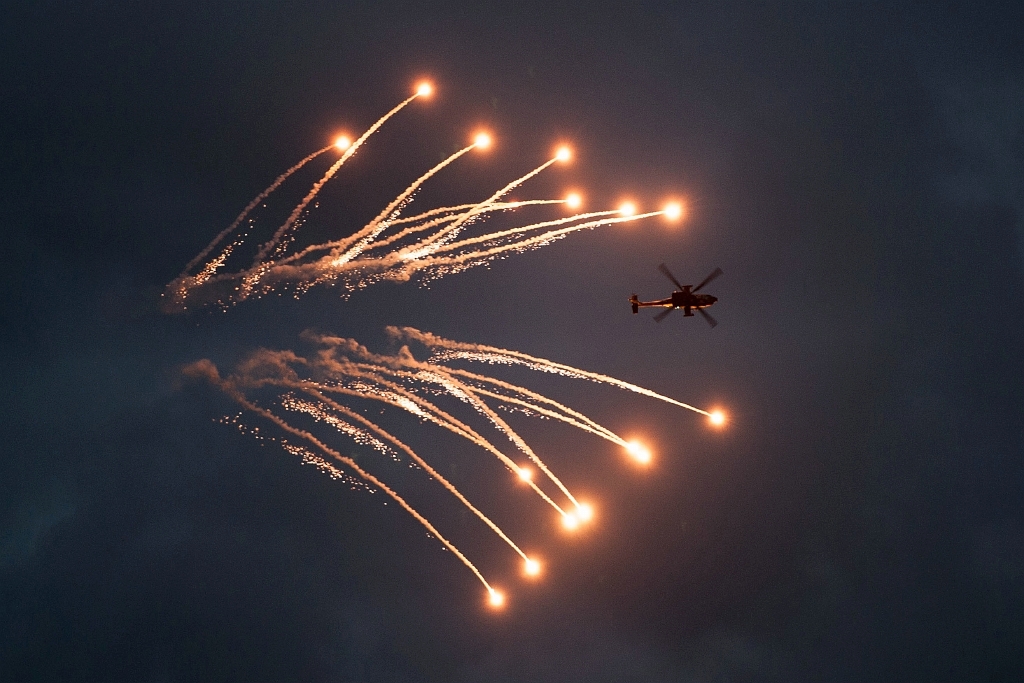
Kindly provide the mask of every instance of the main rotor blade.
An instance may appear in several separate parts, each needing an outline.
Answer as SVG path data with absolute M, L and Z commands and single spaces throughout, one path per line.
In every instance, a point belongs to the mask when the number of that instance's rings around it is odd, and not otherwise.
M 716 320 L 708 313 L 702 308 L 695 309 L 700 313 L 712 328 L 718 324 Z
M 655 322 L 659 323 L 675 309 L 673 308 L 668 308 L 655 316 L 654 319 Z
M 658 266 L 658 270 L 668 278 L 679 290 L 683 290 L 684 286 L 680 284 L 668 269 L 664 263 L 662 263 Z
M 722 268 L 716 268 L 710 275 L 705 278 L 702 282 L 692 289 L 692 292 L 696 292 L 704 286 L 719 276 L 723 274 Z

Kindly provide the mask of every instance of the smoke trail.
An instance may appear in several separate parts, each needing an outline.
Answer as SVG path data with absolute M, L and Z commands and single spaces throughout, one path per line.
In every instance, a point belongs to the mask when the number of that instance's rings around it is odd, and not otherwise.
M 380 401 L 432 422 L 464 438 L 497 457 L 512 472 L 520 476 L 520 467 L 475 430 L 429 401 L 409 391 L 404 387 L 381 377 L 375 371 L 388 371 L 387 366 L 376 366 L 370 371 L 357 365 L 322 356 L 312 363 L 289 352 L 276 352 L 260 350 L 239 365 L 235 380 L 247 387 L 258 388 L 270 385 L 304 389 L 312 388 L 320 392 L 340 394 Z M 332 379 L 349 376 L 374 383 L 351 387 L 335 384 L 316 383 L 302 380 L 290 365 L 291 364 L 312 365 L 312 369 L 327 372 Z M 562 516 L 567 513 L 534 482 L 530 480 L 525 482 L 533 491 Z
M 326 146 L 290 168 L 246 206 L 236 220 L 188 263 L 181 275 L 165 287 L 163 309 L 168 312 L 184 311 L 193 303 L 226 306 L 267 293 L 278 287 L 292 287 L 298 296 L 319 284 L 339 284 L 347 294 L 385 280 L 404 281 L 419 273 L 425 282 L 477 266 L 497 257 L 540 247 L 580 230 L 660 215 L 679 217 L 680 207 L 634 216 L 613 216 L 614 211 L 595 211 L 498 231 L 456 241 L 470 225 L 486 220 L 496 212 L 534 205 L 567 204 L 575 208 L 577 199 L 532 199 L 521 201 L 500 201 L 503 197 L 569 155 L 565 148 L 536 168 L 504 185 L 482 201 L 432 209 L 408 218 L 399 215 L 427 180 L 474 148 L 488 146 L 480 135 L 472 145 L 462 148 L 422 175 L 385 207 L 373 220 L 348 236 L 288 252 L 307 209 L 323 187 L 384 123 L 430 89 L 419 89 L 371 125 L 312 186 L 268 240 L 257 247 L 251 265 L 234 273 L 220 272 L 228 258 L 244 242 L 241 237 L 200 268 L 249 214 L 299 169 L 331 148 Z M 401 226 L 395 233 L 385 236 L 388 231 Z
M 710 417 L 709 412 L 633 384 L 618 379 L 514 351 L 483 345 L 463 343 L 445 339 L 429 333 L 422 332 L 414 328 L 389 326 L 385 329 L 393 338 L 415 340 L 432 349 L 443 349 L 446 353 L 435 355 L 435 360 L 460 359 L 497 364 L 518 364 L 537 370 L 570 377 L 580 378 L 617 387 L 662 401 Z
M 433 251 L 435 254 L 465 247 L 470 245 L 496 241 L 514 235 L 588 219 L 620 214 L 617 210 L 606 210 L 575 215 L 506 230 L 491 233 L 473 238 L 464 239 L 458 242 L 448 244 Z M 612 221 L 594 221 L 593 224 L 585 223 L 562 229 L 570 232 L 606 224 Z M 633 216 L 625 220 L 637 220 Z M 621 222 L 620 219 L 613 222 Z
M 456 152 L 435 166 L 415 181 L 386 207 L 378 216 L 359 232 L 347 239 L 345 244 L 340 245 L 335 251 L 334 261 L 331 263 L 336 267 L 340 266 L 356 257 L 373 239 L 389 226 L 388 222 L 381 223 L 394 212 L 400 208 L 407 199 L 431 177 L 459 158 L 479 146 L 475 143 Z M 343 254 L 337 254 L 353 243 Z
M 283 430 L 312 444 L 324 453 L 345 465 L 363 479 L 386 493 L 411 515 L 468 567 L 481 582 L 490 594 L 494 595 L 494 590 L 474 564 L 450 541 L 437 530 L 430 522 L 383 482 L 364 470 L 353 460 L 332 449 L 308 432 L 294 427 L 275 414 L 249 401 L 234 385 L 230 378 L 226 380 L 221 379 L 215 365 L 207 359 L 195 363 L 183 369 L 184 374 L 195 377 L 202 377 L 222 390 L 243 407 L 267 419 Z
M 466 387 L 449 375 L 442 380 L 443 385 L 449 386 L 452 393 L 467 402 L 486 417 L 498 430 L 502 432 L 524 453 L 535 463 L 575 506 L 579 508 L 579 503 L 571 493 L 546 465 L 516 432 L 509 427 L 500 417 Z M 436 370 L 432 374 L 437 375 Z
M 537 403 L 477 387 L 471 387 L 474 393 L 492 398 L 502 402 L 520 406 L 549 418 L 556 419 L 601 437 L 619 445 L 626 446 L 626 442 L 613 432 L 583 415 L 554 400 L 516 385 L 455 368 L 447 368 L 448 374 L 463 376 L 479 382 L 491 384 L 507 391 L 526 396 Z M 550 404 L 555 410 L 546 408 L 539 404 Z
M 482 208 L 492 203 L 549 167 L 559 159 L 555 157 L 521 177 L 511 182 L 469 211 L 461 218 L 457 220 L 450 226 L 412 247 L 413 252 L 425 250 L 424 253 L 430 253 L 431 246 L 444 244 L 448 239 L 454 238 L 466 223 L 468 221 L 479 213 Z
M 390 391 L 384 392 L 376 391 L 369 387 L 363 387 L 362 391 L 344 388 L 339 386 L 316 385 L 318 389 L 328 393 L 338 393 L 379 400 L 404 410 L 416 416 L 430 421 L 464 438 L 495 456 L 512 472 L 520 476 L 521 469 L 519 465 L 469 426 L 434 404 L 408 391 L 399 385 L 385 380 L 371 373 L 352 368 L 348 372 L 353 375 L 373 380 Z M 563 516 L 567 513 L 559 505 L 532 480 L 527 480 L 526 484 L 545 502 Z M 547 472 L 546 468 L 535 455 L 531 457 Z M 559 487 L 565 490 L 554 476 L 550 475 Z M 566 491 L 569 498 L 576 504 L 575 499 Z M 526 453 L 529 457 L 532 453 L 527 447 Z M 378 367 L 379 372 L 387 368 Z
M 509 251 L 523 251 L 541 246 L 574 232 L 606 225 L 634 221 L 664 213 L 658 211 L 632 216 L 621 216 L 617 218 L 606 218 L 582 223 L 503 245 L 479 251 L 465 253 L 446 258 L 436 258 L 424 259 L 422 267 L 435 267 L 442 265 L 462 263 L 476 259 L 487 258 Z M 493 233 L 469 240 L 453 243 L 435 251 L 453 250 L 473 243 L 491 241 L 513 233 L 535 229 L 543 224 Z M 563 219 L 559 221 L 552 221 L 551 225 L 567 221 Z M 611 215 L 618 212 L 597 212 Z
M 278 229 L 269 241 L 263 245 L 256 256 L 250 270 L 256 270 L 262 261 L 281 241 L 286 232 L 290 229 L 309 203 L 319 192 L 325 183 L 333 177 L 344 163 L 360 148 L 362 144 L 388 120 L 421 95 L 414 93 L 379 119 L 365 132 L 345 150 L 341 158 L 332 165 L 324 175 L 311 189 L 303 199 L 293 210 L 284 223 Z
M 235 221 L 214 238 L 212 242 L 187 264 L 179 278 L 185 278 L 191 270 L 203 260 L 213 249 L 217 245 L 237 228 L 250 212 L 254 209 L 286 180 L 309 162 L 333 148 L 335 145 L 330 145 L 309 155 L 283 173 L 269 186 L 249 203 L 238 216 Z
M 410 235 L 457 219 L 460 216 L 447 216 L 441 219 L 413 226 L 388 238 L 376 242 L 369 248 L 378 248 L 389 245 Z M 489 213 L 499 211 L 504 211 L 526 206 L 536 205 L 565 204 L 565 199 L 549 199 L 547 200 L 526 200 L 510 202 L 500 202 L 494 203 L 480 209 L 477 214 Z M 457 207 L 448 207 L 424 213 L 419 216 L 406 219 L 408 222 L 449 209 L 456 209 L 475 208 L 479 205 L 466 205 Z M 393 226 L 401 223 L 402 219 L 391 222 Z
M 222 380 L 211 361 L 199 361 L 184 369 L 185 374 L 208 379 L 246 409 L 272 422 L 288 434 L 301 438 L 395 500 L 458 557 L 490 591 L 495 605 L 500 599 L 474 565 L 422 515 L 387 485 L 308 431 L 295 426 L 270 409 L 259 406 L 245 394 L 251 391 L 277 391 L 282 408 L 303 413 L 361 444 L 396 459 L 397 452 L 404 453 L 496 534 L 525 562 L 526 573 L 536 573 L 540 567 L 505 532 L 412 448 L 374 421 L 344 403 L 347 398 L 374 401 L 400 409 L 407 415 L 438 425 L 496 457 L 556 511 L 569 529 L 587 521 L 592 513 L 588 505 L 577 500 L 518 433 L 500 417 L 485 399 L 526 409 L 533 414 L 554 419 L 624 447 L 634 454 L 639 446 L 628 442 L 583 414 L 525 387 L 444 364 L 451 359 L 522 365 L 532 369 L 616 386 L 707 414 L 662 395 L 610 377 L 501 348 L 457 342 L 411 328 L 388 327 L 391 338 L 421 343 L 432 355 L 425 361 L 417 360 L 406 345 L 393 354 L 376 354 L 352 339 L 307 332 L 301 336 L 321 348 L 314 354 L 303 358 L 292 351 L 258 350 L 240 362 L 232 375 Z M 574 512 L 565 511 L 532 480 L 529 468 L 521 467 L 468 424 L 421 393 L 452 397 L 482 418 L 528 456 L 575 507 Z M 312 462 L 306 449 L 281 441 L 286 450 Z
M 475 506 L 450 482 L 432 467 L 409 447 L 398 439 L 361 415 L 334 401 L 317 390 L 307 387 L 307 392 L 335 410 L 357 421 L 379 436 L 389 441 L 412 458 L 418 464 L 431 476 L 441 484 L 475 515 L 489 527 L 517 553 L 525 560 L 529 560 L 528 556 L 509 538 L 503 530 Z
M 444 375 L 464 377 L 472 382 L 489 384 L 511 393 L 526 397 L 535 403 L 521 400 L 509 395 L 486 391 L 476 386 L 461 384 L 462 390 L 470 390 L 475 393 L 481 393 L 498 400 L 523 406 L 549 417 L 560 420 L 623 446 L 628 445 L 621 437 L 582 414 L 554 400 L 518 385 L 461 369 L 443 366 Z M 421 370 L 436 374 L 440 367 L 414 358 L 408 348 L 403 346 L 395 356 L 385 356 L 374 354 L 353 340 L 314 333 L 308 330 L 301 335 L 308 341 L 348 352 L 380 366 Z M 418 377 L 416 373 L 408 372 L 401 375 L 408 377 Z M 556 410 L 549 410 L 537 404 L 547 404 Z

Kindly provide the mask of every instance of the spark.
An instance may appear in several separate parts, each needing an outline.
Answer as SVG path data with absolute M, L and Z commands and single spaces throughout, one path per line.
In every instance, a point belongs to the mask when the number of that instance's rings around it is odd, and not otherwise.
M 575 530 L 578 528 L 580 521 L 579 517 L 575 514 L 571 513 L 567 513 L 562 516 L 562 523 L 564 528 L 571 531 Z
M 334 147 L 342 151 L 346 150 L 351 146 L 352 142 L 348 136 L 343 135 L 336 138 L 334 143 Z
M 681 204 L 677 202 L 671 202 L 664 207 L 663 212 L 666 217 L 667 218 L 674 221 L 680 218 L 683 212 L 683 208 Z
M 416 91 L 416 95 L 422 97 L 430 97 L 433 93 L 433 85 L 430 83 L 425 81 L 420 83 L 417 87 Z
M 490 135 L 486 133 L 478 133 L 474 138 L 474 147 L 481 149 L 486 149 L 490 147 L 492 143 L 492 139 Z
M 570 148 L 566 146 L 561 146 L 556 150 L 555 159 L 561 162 L 566 162 L 570 160 L 572 156 L 572 152 Z
M 499 591 L 492 588 L 493 589 L 489 589 L 488 603 L 492 608 L 497 609 L 504 607 L 505 599 L 504 594 Z
M 593 517 L 593 508 L 588 504 L 582 503 L 577 506 L 576 514 L 581 522 L 589 522 Z
M 582 198 L 580 194 L 576 193 L 571 193 L 566 197 L 565 202 L 566 206 L 572 209 L 575 209 L 580 207 L 582 203 Z
M 526 467 L 520 467 L 518 471 L 518 476 L 524 481 L 531 481 L 533 476 L 532 470 Z
M 640 443 L 636 441 L 631 441 L 626 445 L 626 449 L 634 459 L 643 464 L 647 464 L 650 462 L 652 457 L 650 451 Z
M 724 413 L 720 410 L 715 410 L 710 413 L 708 417 L 710 422 L 713 426 L 718 427 L 724 426 L 726 421 L 726 417 Z
M 618 211 L 621 215 L 626 216 L 632 216 L 636 214 L 637 210 L 635 203 L 628 201 L 619 205 Z
M 536 576 L 540 574 L 541 568 L 539 562 L 531 558 L 527 558 L 524 562 L 524 572 L 529 576 Z

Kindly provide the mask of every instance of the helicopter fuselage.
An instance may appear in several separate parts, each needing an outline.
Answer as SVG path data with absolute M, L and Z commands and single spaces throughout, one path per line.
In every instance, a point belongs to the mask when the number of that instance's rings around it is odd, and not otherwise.
M 633 314 L 638 313 L 640 307 L 661 307 L 667 309 L 653 317 L 655 322 L 660 322 L 675 309 L 680 308 L 684 310 L 684 315 L 689 317 L 693 315 L 692 311 L 696 309 L 711 327 L 716 327 L 717 321 L 709 314 L 704 309 L 712 305 L 717 301 L 717 297 L 705 294 L 696 293 L 711 281 L 723 274 L 721 268 L 717 268 L 696 286 L 681 284 L 663 262 L 657 269 L 677 287 L 669 298 L 643 302 L 634 293 L 629 300 Z
M 688 286 L 682 290 L 677 290 L 672 293 L 671 297 L 658 300 L 647 301 L 631 300 L 634 305 L 634 312 L 641 307 L 683 308 L 685 316 L 693 316 L 692 309 L 709 307 L 717 301 L 717 297 L 706 294 L 693 294 Z

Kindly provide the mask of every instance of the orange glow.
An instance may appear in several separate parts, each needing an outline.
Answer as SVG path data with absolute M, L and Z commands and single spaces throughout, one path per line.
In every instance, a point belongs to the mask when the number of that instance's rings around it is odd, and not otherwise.
M 580 207 L 582 203 L 582 197 L 577 193 L 570 193 L 564 200 L 567 206 L 572 209 L 576 209 Z
M 352 145 L 350 138 L 347 136 L 343 135 L 335 139 L 334 146 L 338 149 L 343 151 L 348 149 Z
M 579 525 L 580 520 L 575 514 L 571 513 L 567 513 L 563 515 L 562 522 L 564 527 L 569 530 L 575 530 Z
M 631 456 L 637 461 L 643 464 L 648 464 L 652 458 L 651 453 L 644 445 L 637 441 L 630 441 L 625 447 Z
M 677 220 L 683 215 L 683 208 L 681 204 L 677 202 L 671 202 L 664 207 L 663 212 L 666 217 L 671 220 Z
M 630 201 L 622 203 L 619 207 L 619 213 L 625 216 L 631 216 L 636 214 L 637 209 L 636 204 Z
M 524 481 L 530 481 L 532 478 L 532 470 L 527 467 L 520 467 L 518 471 L 518 476 Z
M 429 97 L 433 92 L 433 87 L 431 83 L 424 81 L 417 86 L 416 93 L 417 96 L 425 97 Z
M 582 503 L 577 506 L 576 514 L 581 521 L 585 522 L 590 521 L 593 517 L 593 509 L 588 503 Z
M 486 133 L 482 132 L 475 136 L 474 141 L 474 145 L 478 148 L 482 149 L 486 149 L 490 147 L 492 143 L 492 139 L 490 135 Z
M 555 157 L 558 161 L 565 162 L 571 159 L 572 154 L 570 148 L 566 146 L 562 146 L 557 149 Z
M 533 559 L 526 559 L 524 563 L 524 569 L 525 573 L 529 576 L 536 576 L 540 574 L 541 568 L 539 562 Z
M 719 410 L 713 410 L 709 415 L 709 421 L 712 425 L 716 427 L 723 427 L 726 421 L 726 417 L 723 411 Z
M 490 589 L 488 601 L 490 606 L 495 609 L 500 608 L 504 605 L 505 599 L 504 595 L 500 592 L 494 589 Z

